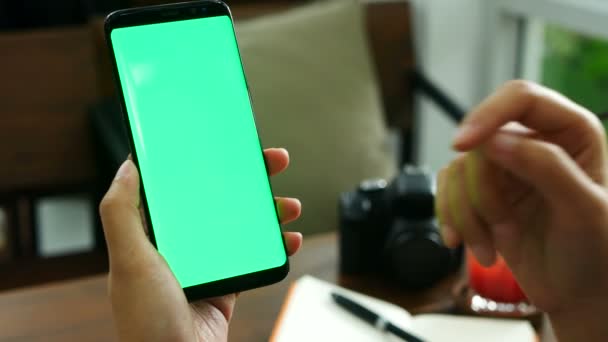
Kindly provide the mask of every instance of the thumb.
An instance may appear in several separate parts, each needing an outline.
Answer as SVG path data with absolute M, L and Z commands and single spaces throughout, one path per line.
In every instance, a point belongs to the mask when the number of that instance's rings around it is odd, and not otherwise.
M 556 204 L 565 203 L 573 203 L 573 201 L 585 201 L 589 199 L 590 190 L 593 186 L 593 182 L 568 154 L 560 146 L 537 139 L 503 132 L 495 135 L 483 148 L 484 155 L 508 171 L 523 182 L 535 189 L 550 203 Z
M 151 246 L 145 233 L 138 207 L 139 203 L 139 177 L 137 169 L 131 160 L 126 160 L 120 167 L 108 191 L 102 200 L 99 209 L 109 253 L 111 265 L 124 264 L 123 261 L 128 261 L 146 251 Z

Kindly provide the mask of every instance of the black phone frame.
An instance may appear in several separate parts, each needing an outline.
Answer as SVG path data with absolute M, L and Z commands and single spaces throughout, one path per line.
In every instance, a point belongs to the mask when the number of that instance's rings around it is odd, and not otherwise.
M 228 6 L 223 2 L 215 0 L 204 0 L 161 5 L 150 6 L 120 10 L 111 13 L 106 17 L 104 25 L 105 38 L 110 54 L 114 82 L 119 97 L 122 116 L 127 132 L 132 159 L 139 170 L 139 165 L 132 131 L 127 112 L 125 98 L 121 83 L 111 39 L 111 31 L 117 28 L 169 22 L 226 15 L 233 22 L 232 15 Z M 189 302 L 205 298 L 239 292 L 273 284 L 282 280 L 286 277 L 289 271 L 289 261 L 284 237 L 282 237 L 283 245 L 286 255 L 284 264 L 277 267 L 183 288 L 186 297 Z M 140 193 L 149 231 L 149 237 L 152 244 L 157 248 L 151 217 L 148 209 L 143 177 L 140 177 Z M 278 224 L 281 228 L 277 205 L 272 197 Z M 261 140 L 258 132 L 258 138 L 260 146 L 260 153 L 263 153 Z M 268 175 L 268 166 L 265 161 L 266 170 Z M 270 180 L 268 178 L 268 183 L 272 191 Z M 200 268 L 204 270 L 204 265 Z

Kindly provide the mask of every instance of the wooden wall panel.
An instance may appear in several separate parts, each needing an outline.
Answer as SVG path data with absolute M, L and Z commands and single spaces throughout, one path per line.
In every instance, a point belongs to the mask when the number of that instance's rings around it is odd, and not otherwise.
M 75 28 L 0 34 L 0 117 L 0 188 L 0 193 L 19 189 L 87 183 L 94 179 L 95 170 L 90 138 L 90 128 L 86 110 L 98 97 L 97 77 L 93 57 L 93 43 L 87 26 Z

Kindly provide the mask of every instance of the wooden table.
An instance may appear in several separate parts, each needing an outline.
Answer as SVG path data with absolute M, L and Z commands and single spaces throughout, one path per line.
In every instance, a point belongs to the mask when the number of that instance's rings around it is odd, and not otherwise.
M 106 275 L 79 280 L 11 291 L 0 294 L 0 341 L 114 341 L 116 337 L 106 293 Z M 394 288 L 387 288 L 372 280 L 365 282 L 350 278 L 339 278 L 337 272 L 337 239 L 334 232 L 305 239 L 302 250 L 291 259 L 291 272 L 286 280 L 274 285 L 241 294 L 230 329 L 229 341 L 267 341 L 290 283 L 304 274 L 310 274 L 325 280 L 338 282 L 344 285 L 389 299 L 414 312 L 418 311 L 426 305 L 448 298 L 456 276 L 450 277 L 431 290 L 417 293 L 407 293 Z

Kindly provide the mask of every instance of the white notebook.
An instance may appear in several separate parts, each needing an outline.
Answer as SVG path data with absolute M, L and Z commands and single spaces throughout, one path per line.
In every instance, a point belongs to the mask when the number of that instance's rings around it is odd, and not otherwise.
M 335 304 L 330 295 L 332 291 L 345 295 L 379 314 L 401 328 L 430 342 L 455 341 L 481 342 L 494 341 L 518 341 L 531 342 L 536 340 L 536 335 L 530 324 L 525 321 L 455 316 L 438 314 L 425 314 L 413 316 L 403 309 L 390 303 L 342 288 L 310 276 L 304 276 L 296 281 L 292 286 L 276 323 L 270 340 L 274 342 L 325 341 L 404 341 L 392 335 L 378 330 Z

